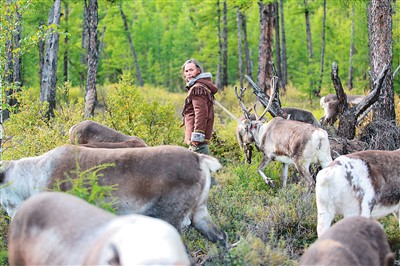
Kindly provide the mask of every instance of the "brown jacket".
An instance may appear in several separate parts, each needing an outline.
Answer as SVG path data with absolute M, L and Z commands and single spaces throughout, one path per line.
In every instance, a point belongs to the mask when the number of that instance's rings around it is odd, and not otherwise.
M 216 86 L 212 82 L 211 78 L 201 78 L 194 81 L 194 85 L 191 81 L 186 88 L 188 90 L 188 94 L 185 103 L 182 114 L 184 118 L 185 130 L 185 143 L 190 144 L 191 140 L 191 136 L 192 132 L 199 132 L 205 134 L 205 143 L 208 143 L 211 138 L 213 129 L 214 117 L 214 95 L 218 90 Z

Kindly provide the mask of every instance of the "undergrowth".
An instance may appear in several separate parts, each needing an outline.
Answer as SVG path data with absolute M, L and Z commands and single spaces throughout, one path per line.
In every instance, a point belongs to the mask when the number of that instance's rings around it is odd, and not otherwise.
M 307 196 L 307 189 L 304 180 L 299 179 L 291 168 L 287 188 L 281 189 L 281 164 L 273 163 L 265 169 L 266 175 L 274 180 L 278 187 L 272 188 L 265 184 L 257 172 L 257 166 L 262 157 L 261 153 L 254 150 L 253 164 L 245 164 L 243 152 L 238 147 L 235 133 L 237 121 L 216 105 L 215 131 L 210 148 L 212 154 L 222 162 L 224 168 L 213 175 L 218 183 L 210 189 L 208 207 L 211 215 L 218 226 L 227 232 L 230 244 L 236 243 L 236 246 L 227 252 L 214 243 L 208 241 L 191 227 L 184 230 L 182 236 L 195 262 L 205 265 L 296 265 L 305 248 L 317 239 L 316 227 L 317 217 L 314 192 Z M 135 135 L 143 139 L 151 146 L 164 144 L 183 145 L 184 132 L 181 126 L 180 109 L 185 97 L 185 93 L 172 95 L 169 101 L 168 94 L 160 93 L 159 89 L 146 87 L 144 91 L 132 86 L 129 76 L 124 76 L 118 84 L 103 89 L 96 115 L 92 119 L 129 135 Z M 84 100 L 74 99 L 60 100 L 57 105 L 55 116 L 49 120 L 43 120 L 46 106 L 40 103 L 36 90 L 26 89 L 19 94 L 20 109 L 4 123 L 4 145 L 3 159 L 8 160 L 40 155 L 60 145 L 67 144 L 69 140 L 68 130 L 71 126 L 83 120 Z M 69 173 L 68 192 L 113 212 L 113 201 L 105 200 L 116 187 L 97 187 L 97 181 L 105 167 L 115 167 L 111 165 L 103 165 L 87 170 Z M 242 114 L 232 87 L 216 94 L 217 99 L 237 118 Z M 398 224 L 392 216 L 387 216 L 382 222 L 393 250 L 397 252 L 400 248 Z M 7 260 L 6 248 L 8 220 L 3 214 L 0 218 L 0 264 L 4 265 Z M 283 99 L 283 106 L 305 107 L 306 103 L 293 104 L 289 89 Z M 254 100 L 254 96 L 249 90 L 244 98 L 250 107 Z M 57 189 L 66 191 L 66 184 L 59 183 Z M 316 110 L 318 106 L 317 99 L 312 105 Z

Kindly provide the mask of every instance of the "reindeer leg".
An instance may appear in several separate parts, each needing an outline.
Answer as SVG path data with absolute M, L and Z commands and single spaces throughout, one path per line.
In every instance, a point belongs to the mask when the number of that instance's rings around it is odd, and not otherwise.
M 289 165 L 285 163 L 283 163 L 282 170 L 282 187 L 285 188 L 286 188 L 288 173 L 288 169 Z
M 263 171 L 268 165 L 271 161 L 271 158 L 264 156 L 263 159 L 258 167 L 258 172 L 264 180 L 264 182 L 272 187 L 275 187 L 275 185 L 272 179 L 268 178 Z

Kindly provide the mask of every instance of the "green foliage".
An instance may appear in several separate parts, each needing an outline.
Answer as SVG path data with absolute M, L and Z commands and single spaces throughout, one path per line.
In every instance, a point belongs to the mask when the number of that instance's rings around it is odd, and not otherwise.
M 3 159 L 17 159 L 23 157 L 35 156 L 63 144 L 67 143 L 69 137 L 68 132 L 71 126 L 79 121 L 79 116 L 83 116 L 83 99 L 79 100 L 76 104 L 69 106 L 66 104 L 62 104 L 55 111 L 55 117 L 49 120 L 44 119 L 47 109 L 47 101 L 43 105 L 39 99 L 38 92 L 31 88 L 22 90 L 17 97 L 20 103 L 17 113 L 11 114 L 10 118 L 4 124 L 5 141 L 3 144 L 4 153 L 3 154 Z
M 8 261 L 7 242 L 7 238 L 9 221 L 9 217 L 5 215 L 0 215 L 0 265 L 8 265 Z
M 78 197 L 85 200 L 87 202 L 112 213 L 116 213 L 116 209 L 114 205 L 118 202 L 112 195 L 112 191 L 116 190 L 118 185 L 107 186 L 103 186 L 99 184 L 98 180 L 105 175 L 99 172 L 106 169 L 109 167 L 115 167 L 115 164 L 104 164 L 82 171 L 79 166 L 77 161 L 77 169 L 71 172 L 72 176 L 66 173 L 67 177 L 65 180 L 60 180 L 55 183 L 54 188 L 55 191 L 62 191 Z M 64 189 L 67 187 L 69 189 Z
M 153 91 L 151 95 L 147 95 L 147 101 L 139 88 L 132 85 L 130 76 L 126 75 L 121 78 L 119 85 L 113 91 L 109 91 L 105 99 L 105 104 L 106 108 L 105 112 L 98 115 L 106 125 L 110 125 L 115 129 L 125 134 L 131 135 L 135 135 L 143 139 L 150 146 L 165 144 L 182 144 L 183 138 L 180 126 L 181 121 L 177 118 L 176 114 L 175 107 L 172 103 L 165 99 L 161 101 L 156 99 L 160 98 L 156 95 L 157 91 Z

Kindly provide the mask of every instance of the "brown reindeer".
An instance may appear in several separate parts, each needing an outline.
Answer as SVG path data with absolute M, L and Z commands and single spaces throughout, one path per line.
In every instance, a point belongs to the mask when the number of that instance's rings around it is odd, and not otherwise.
M 344 219 L 338 222 L 327 231 L 314 243 L 306 250 L 300 261 L 299 265 L 327 265 L 377 265 L 388 266 L 394 264 L 394 253 L 391 252 L 389 244 L 384 231 L 380 224 L 377 222 L 361 216 L 352 216 Z
M 112 192 L 113 196 L 118 199 L 117 208 L 117 214 L 125 214 L 136 213 L 162 219 L 170 223 L 180 232 L 182 227 L 190 224 L 211 241 L 227 245 L 226 233 L 218 229 L 208 212 L 207 203 L 211 180 L 210 171 L 220 170 L 221 164 L 213 157 L 192 152 L 183 147 L 177 146 L 163 146 L 129 149 L 116 149 L 94 148 L 72 145 L 62 145 L 40 156 L 4 162 L 0 176 L 0 204 L 12 218 L 18 206 L 25 200 L 31 196 L 45 190 L 51 189 L 56 182 L 65 181 L 68 175 L 74 178 L 77 166 L 83 171 L 104 164 L 113 164 L 115 167 L 109 167 L 99 172 L 98 185 L 117 186 L 117 189 Z M 69 187 L 68 182 L 60 188 L 66 191 Z
M 147 147 L 147 144 L 141 139 L 139 137 L 126 135 L 106 126 L 91 120 L 85 120 L 71 127 L 69 131 L 71 144 L 78 144 L 94 148 L 114 148 Z

